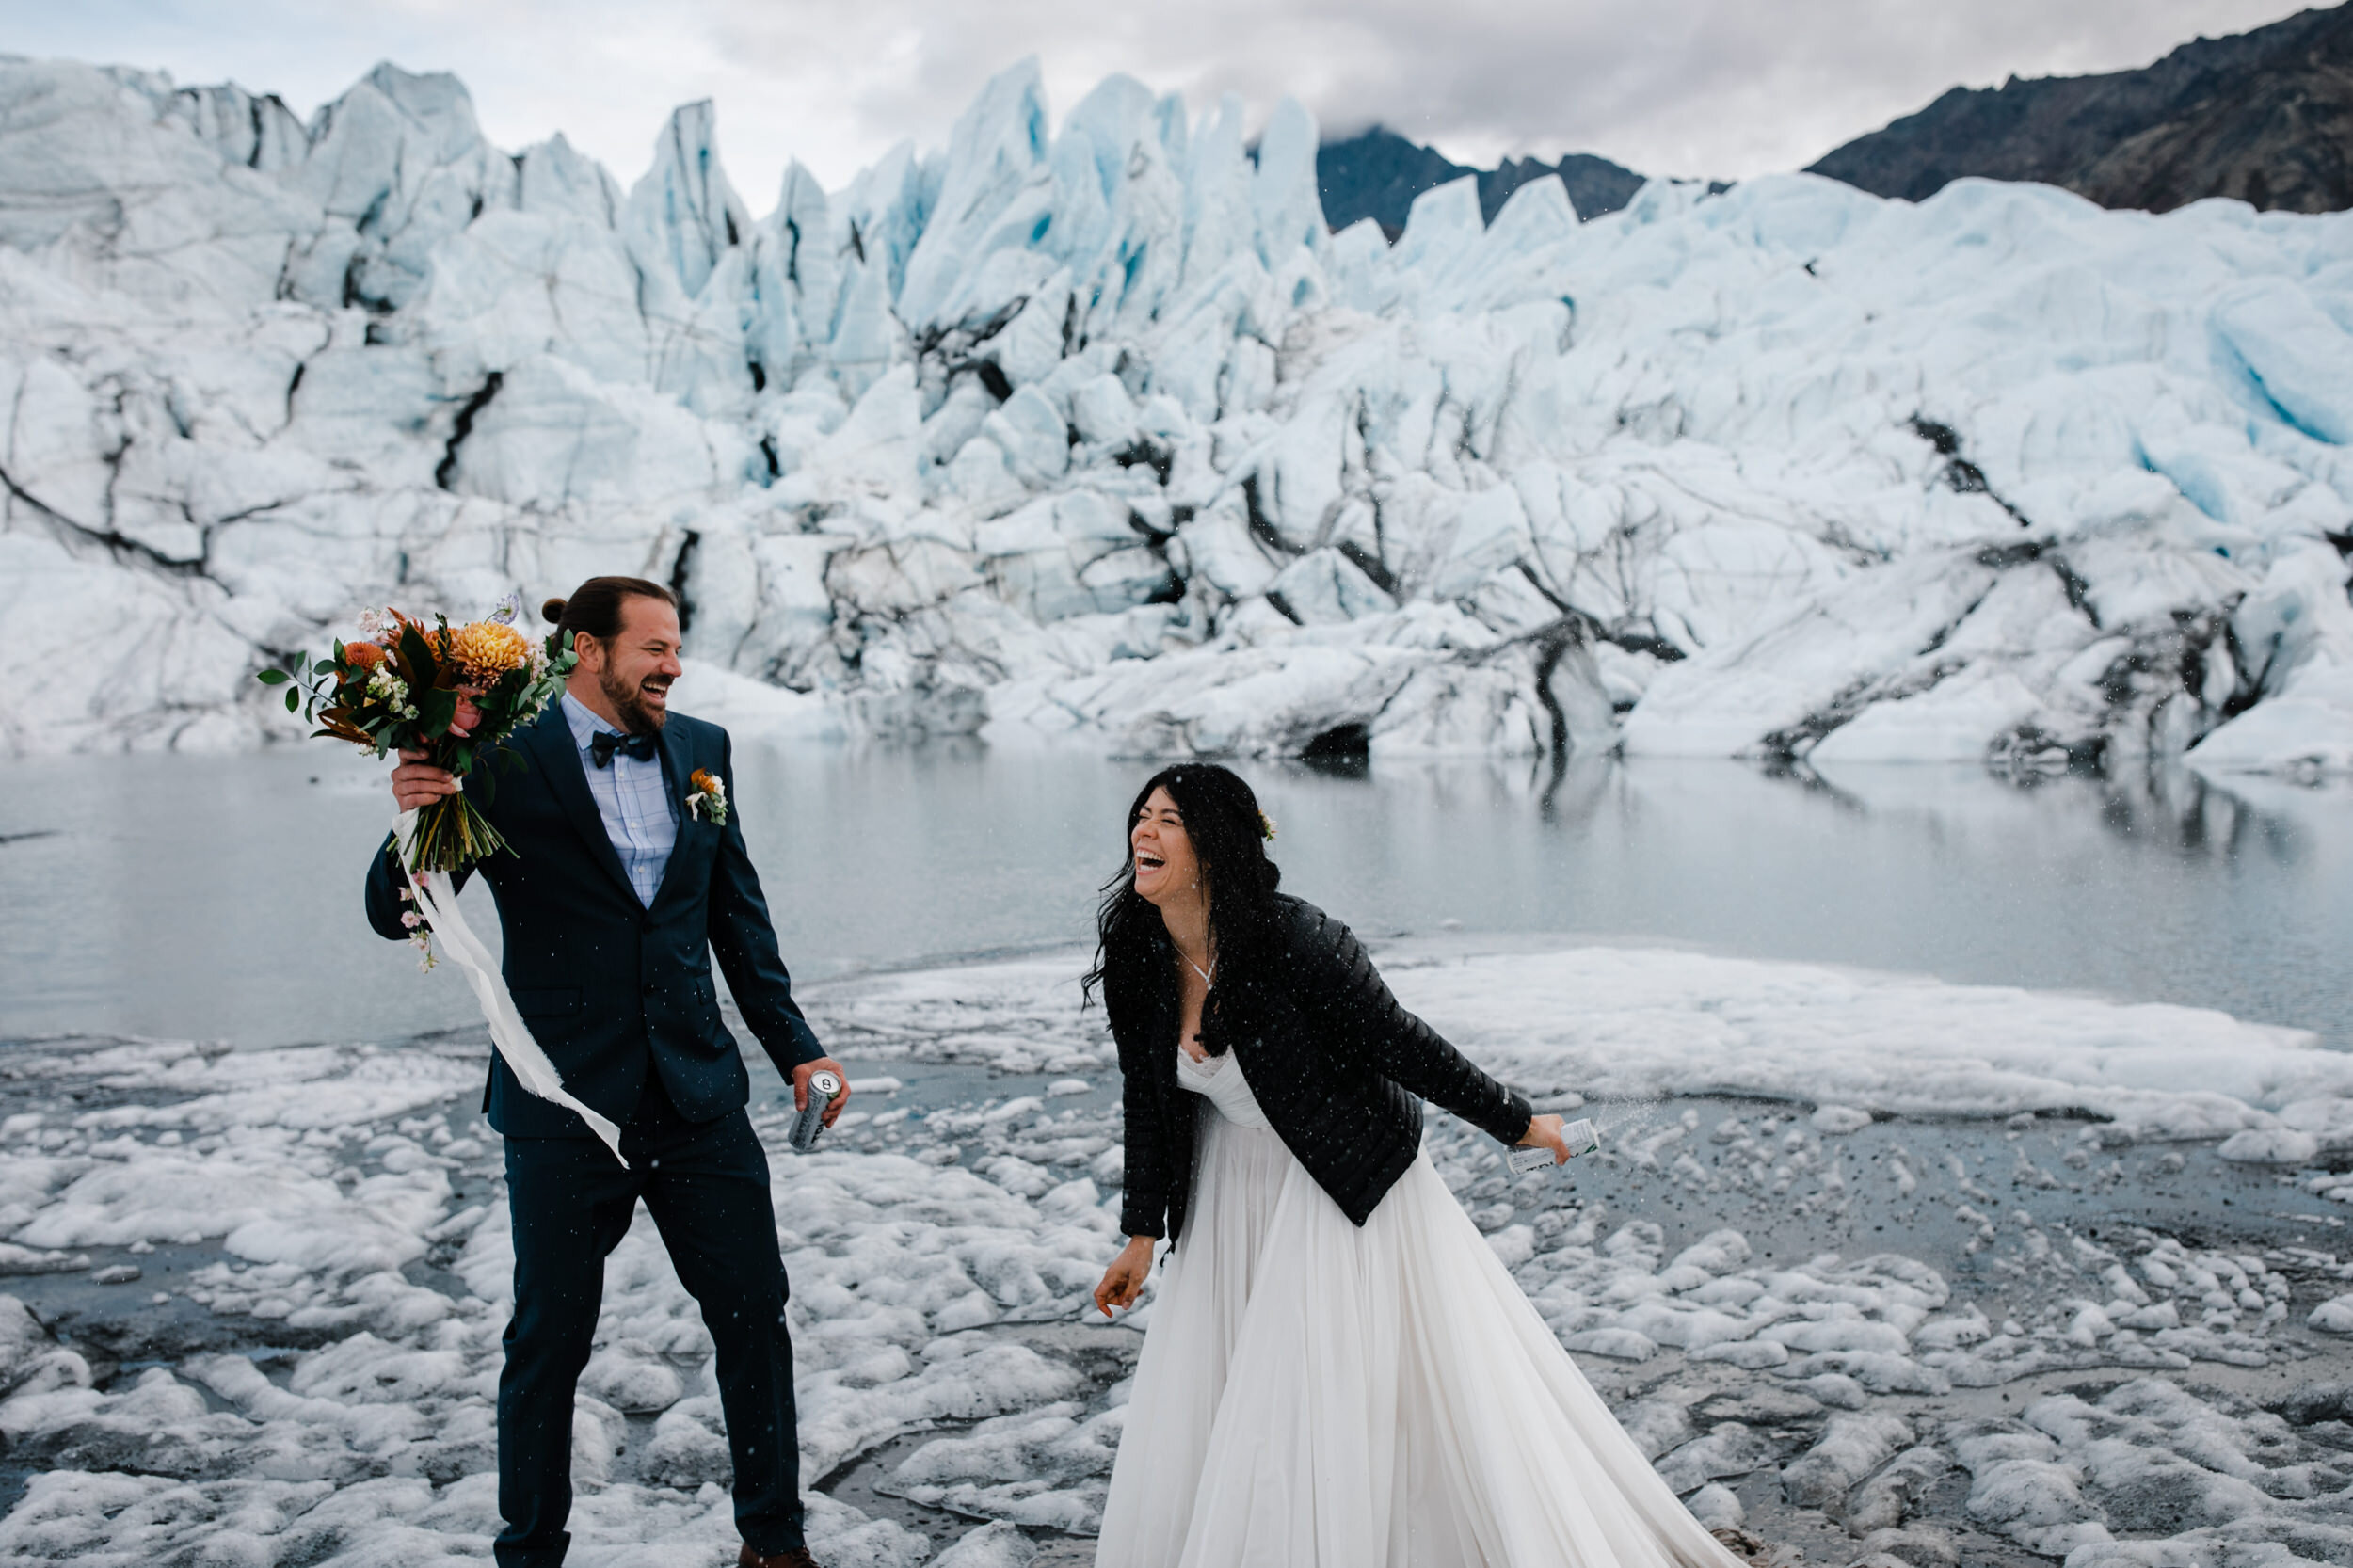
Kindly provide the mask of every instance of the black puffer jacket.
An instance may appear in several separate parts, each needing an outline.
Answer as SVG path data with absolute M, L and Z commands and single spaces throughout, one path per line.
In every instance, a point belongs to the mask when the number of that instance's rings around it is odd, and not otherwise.
M 1509 1145 L 1525 1135 L 1533 1112 L 1526 1097 L 1489 1078 L 1394 1000 L 1358 942 L 1344 925 L 1304 901 L 1277 895 L 1270 951 L 1216 998 L 1218 1037 L 1228 1044 L 1270 1123 L 1287 1147 L 1355 1224 L 1362 1225 L 1417 1155 L 1421 1132 L 1420 1096 L 1437 1103 Z M 1157 931 L 1154 960 L 1128 973 L 1106 975 L 1105 1000 L 1125 1080 L 1126 1159 L 1122 1225 L 1127 1234 L 1175 1237 L 1182 1232 L 1192 1179 L 1197 1096 L 1177 1085 L 1175 1056 L 1180 1016 L 1174 947 Z

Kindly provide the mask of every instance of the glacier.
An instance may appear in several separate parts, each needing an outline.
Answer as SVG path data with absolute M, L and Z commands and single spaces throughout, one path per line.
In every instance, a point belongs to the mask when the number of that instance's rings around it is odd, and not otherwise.
M 708 103 L 677 110 L 630 188 L 558 137 L 509 155 L 486 140 L 459 81 L 382 66 L 304 122 L 275 97 L 125 69 L 8 58 L 0 79 L 0 751 L 243 747 L 298 733 L 250 677 L 342 631 L 371 602 L 470 614 L 518 585 L 535 598 L 611 570 L 677 585 L 695 658 L 680 706 L 792 733 L 1074 744 L 1132 755 L 1706 754 L 1796 765 L 1961 758 L 2021 770 L 2183 757 L 2203 768 L 2305 773 L 2353 769 L 2353 215 L 2298 216 L 2211 200 L 2163 216 L 2105 211 L 2056 188 L 1963 180 L 1916 206 L 1803 175 L 1706 187 L 1655 181 L 1624 211 L 1583 223 L 1556 178 L 1525 185 L 1487 226 L 1469 179 L 1424 194 L 1393 248 L 1369 222 L 1328 233 L 1314 183 L 1315 121 L 1286 102 L 1254 133 L 1235 98 L 1202 113 L 1114 76 L 1052 123 L 1034 61 L 993 79 L 938 151 L 902 146 L 835 192 L 795 164 L 760 218 L 726 176 Z

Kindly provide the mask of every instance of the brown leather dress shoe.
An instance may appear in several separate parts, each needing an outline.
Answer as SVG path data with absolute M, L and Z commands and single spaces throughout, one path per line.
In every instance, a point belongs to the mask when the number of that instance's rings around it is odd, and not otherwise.
M 738 1568 L 819 1568 L 807 1546 L 793 1547 L 779 1553 L 762 1555 L 747 1543 L 744 1543 L 739 1555 Z

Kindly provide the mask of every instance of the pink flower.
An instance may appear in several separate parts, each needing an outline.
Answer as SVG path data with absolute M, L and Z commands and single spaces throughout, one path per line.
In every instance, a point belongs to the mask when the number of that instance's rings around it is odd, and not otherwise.
M 421 917 L 412 911 L 403 912 L 401 919 L 401 923 L 405 928 L 413 929 L 422 923 Z

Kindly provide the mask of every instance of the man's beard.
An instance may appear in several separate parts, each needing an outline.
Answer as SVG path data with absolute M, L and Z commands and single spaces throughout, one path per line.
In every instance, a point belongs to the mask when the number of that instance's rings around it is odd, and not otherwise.
M 650 734 L 659 732 L 666 721 L 666 711 L 648 707 L 643 700 L 638 684 L 623 681 L 608 668 L 598 675 L 600 689 L 630 734 Z

